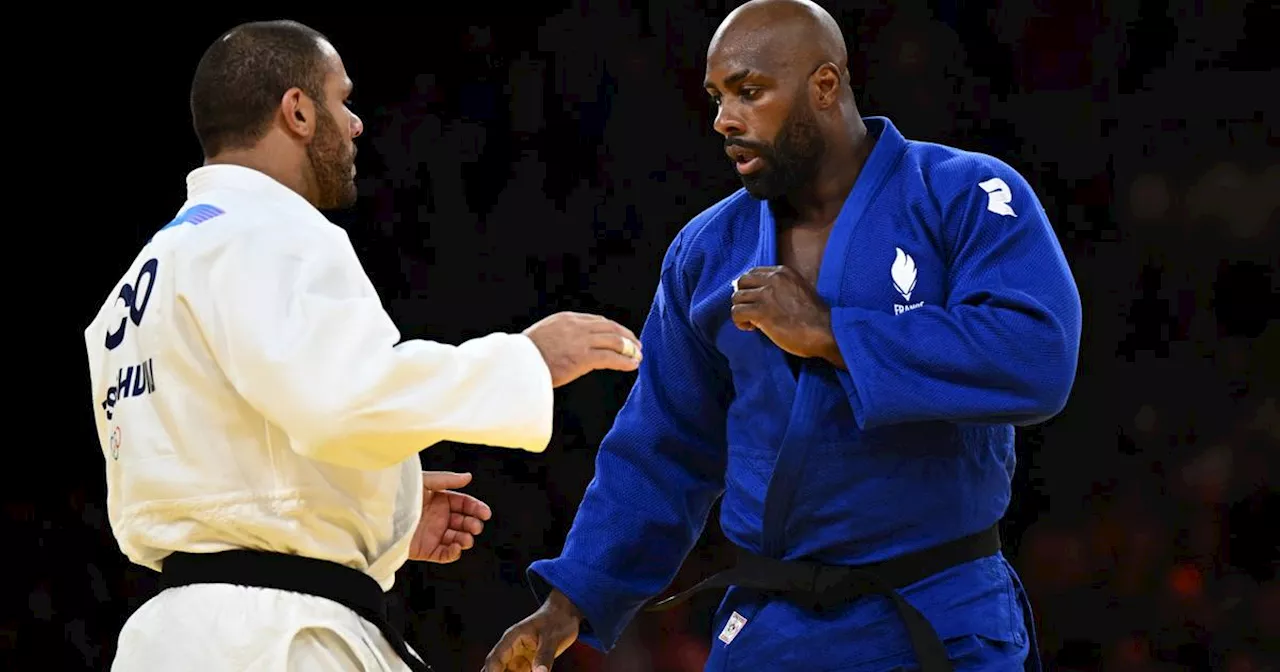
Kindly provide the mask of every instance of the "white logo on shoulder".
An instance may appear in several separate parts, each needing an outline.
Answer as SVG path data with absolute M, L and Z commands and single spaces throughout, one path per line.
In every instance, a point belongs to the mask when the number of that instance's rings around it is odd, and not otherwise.
M 983 189 L 988 195 L 988 202 L 987 209 L 997 215 L 1016 217 L 1014 210 L 1009 205 L 1012 199 L 1012 194 L 1010 188 L 1002 179 L 995 177 L 979 183 L 979 187 Z
M 896 257 L 891 269 L 891 275 L 893 286 L 898 293 L 903 296 L 904 300 L 909 302 L 918 280 L 918 270 L 913 258 L 900 248 L 896 248 Z M 894 304 L 894 315 L 899 315 L 907 311 L 923 306 L 925 302 L 921 301 L 914 304 Z
M 719 635 L 719 639 L 727 645 L 731 643 L 741 630 L 746 623 L 746 619 L 737 612 L 735 610 L 729 618 L 724 627 Z

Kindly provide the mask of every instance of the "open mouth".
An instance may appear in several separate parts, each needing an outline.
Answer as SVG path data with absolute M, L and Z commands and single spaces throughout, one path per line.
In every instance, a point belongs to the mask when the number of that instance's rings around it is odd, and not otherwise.
M 726 152 L 734 162 L 737 172 L 741 175 L 746 175 L 755 172 L 763 165 L 763 161 L 755 151 L 744 147 L 737 146 L 733 146 L 726 149 Z

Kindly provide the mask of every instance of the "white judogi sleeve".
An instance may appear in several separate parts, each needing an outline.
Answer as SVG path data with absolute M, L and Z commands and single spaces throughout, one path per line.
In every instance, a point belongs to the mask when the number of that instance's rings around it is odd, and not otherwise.
M 194 316 L 227 378 L 244 399 L 291 438 L 292 448 L 303 456 L 340 466 L 368 470 L 389 467 L 442 440 L 543 452 L 551 435 L 553 394 L 549 370 L 534 343 L 524 335 L 496 333 L 455 345 L 419 340 L 402 342 L 343 231 L 333 226 L 290 226 L 246 228 L 189 270 L 207 274 L 201 282 L 179 282 L 178 287 L 201 287 L 208 296 L 178 297 L 195 307 Z

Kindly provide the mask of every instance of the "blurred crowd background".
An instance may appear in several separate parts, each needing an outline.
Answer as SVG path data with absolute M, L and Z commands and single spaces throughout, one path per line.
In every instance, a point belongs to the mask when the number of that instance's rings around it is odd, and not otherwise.
M 907 136 L 989 153 L 1019 169 L 1040 194 L 1079 283 L 1085 318 L 1079 375 L 1070 403 L 1057 419 L 1020 432 L 1014 500 L 1004 526 L 1007 552 L 1030 591 L 1043 658 L 1054 670 L 1280 670 L 1280 515 L 1275 488 L 1280 477 L 1280 165 L 1274 8 L 1267 2 L 1180 0 L 1044 0 L 998 3 L 944 2 L 824 3 L 846 29 L 860 110 L 890 117 Z M 20 572 L 6 583 L 0 650 L 19 669 L 108 669 L 120 625 L 155 589 L 155 574 L 130 565 L 117 549 L 106 518 L 102 455 L 92 428 L 81 331 L 144 240 L 175 213 L 185 194 L 184 175 L 201 161 L 185 104 L 191 73 L 206 44 L 240 20 L 298 18 L 331 36 L 356 84 L 355 107 L 367 126 L 358 148 L 360 206 L 332 217 L 345 227 L 404 337 L 456 342 L 495 330 L 517 330 L 558 309 L 599 312 L 640 330 L 668 241 L 689 218 L 740 186 L 710 125 L 714 109 L 701 87 L 707 39 L 735 3 L 572 1 L 505 6 L 480 2 L 417 17 L 278 14 L 194 16 L 162 29 L 120 17 L 88 29 L 90 116 L 116 145 L 95 145 L 90 177 L 113 201 L 67 257 L 78 285 L 65 293 L 59 354 L 45 363 L 58 373 L 57 440 L 23 439 L 25 463 L 10 461 L 1 522 Z M 496 513 L 478 546 L 453 565 L 409 565 L 394 589 L 394 616 L 440 671 L 476 668 L 503 630 L 536 607 L 523 575 L 529 561 L 557 553 L 592 472 L 594 451 L 631 384 L 631 376 L 602 372 L 557 391 L 556 437 L 542 456 L 443 443 L 422 453 L 425 468 L 474 471 L 470 492 L 489 502 Z M 705 659 L 717 595 L 702 595 L 677 611 L 640 618 L 610 657 L 575 645 L 555 669 L 695 672 Z M 731 561 L 714 519 L 675 583 L 685 586 Z

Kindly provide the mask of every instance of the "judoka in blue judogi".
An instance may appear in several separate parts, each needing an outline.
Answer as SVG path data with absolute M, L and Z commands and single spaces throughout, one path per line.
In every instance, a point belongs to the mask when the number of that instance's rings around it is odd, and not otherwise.
M 533 563 L 528 574 L 543 607 L 507 631 L 486 662 L 490 671 L 547 665 L 576 639 L 607 651 L 636 614 L 663 594 L 699 536 L 714 502 L 722 496 L 720 526 L 744 556 L 733 572 L 711 580 L 709 587 L 730 586 L 716 614 L 708 670 L 1002 670 L 1039 668 L 1029 603 L 1016 573 L 1000 552 L 996 528 L 1010 500 L 1015 426 L 1041 422 L 1062 411 L 1075 375 L 1082 317 L 1078 291 L 1046 213 L 1025 178 L 994 157 L 907 138 L 887 117 L 861 117 L 854 102 L 841 32 L 826 11 L 796 0 L 770 0 L 745 4 L 724 20 L 709 48 L 706 86 L 718 109 L 715 124 L 745 186 L 695 217 L 673 239 L 661 265 L 655 297 L 641 334 L 644 356 L 635 384 L 599 450 L 595 471 L 560 556 Z

